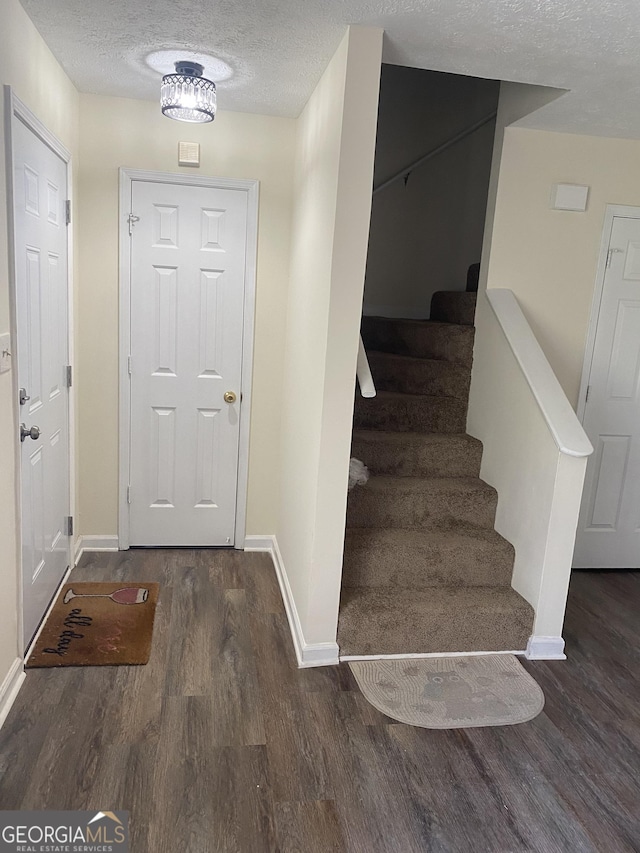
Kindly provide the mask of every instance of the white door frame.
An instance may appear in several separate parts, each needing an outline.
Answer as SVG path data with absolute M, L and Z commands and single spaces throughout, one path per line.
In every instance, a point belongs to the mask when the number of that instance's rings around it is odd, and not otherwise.
M 576 412 L 580 422 L 584 424 L 588 388 L 595 346 L 597 328 L 604 288 L 607 265 L 607 257 L 615 217 L 640 219 L 640 207 L 608 204 L 606 208 L 601 239 L 601 243 L 585 348 L 581 381 Z
M 14 93 L 10 86 L 4 85 L 5 116 L 6 176 L 8 207 L 9 298 L 11 353 L 18 353 L 17 298 L 16 237 L 14 199 L 14 150 L 12 124 L 14 117 L 28 128 L 66 164 L 67 170 L 66 198 L 73 204 L 72 187 L 72 155 L 64 146 Z M 19 390 L 17 360 L 12 365 L 12 380 L 14 420 L 15 495 L 18 550 L 17 561 L 18 583 L 18 633 L 21 652 L 24 629 L 24 597 L 22 563 L 22 490 L 20 426 L 20 414 L 17 404 Z M 72 367 L 74 363 L 73 291 L 73 228 L 67 225 L 67 285 L 68 307 L 68 362 Z M 68 392 L 68 413 L 70 497 L 69 515 L 75 516 L 75 399 L 73 383 Z M 74 535 L 69 540 L 68 564 L 71 569 L 74 563 Z
M 247 246 L 246 250 L 241 392 L 238 470 L 234 548 L 241 550 L 245 544 L 248 485 L 248 467 L 256 285 L 259 181 L 253 180 L 208 177 L 120 168 L 119 235 L 119 447 L 118 530 L 119 550 L 127 550 L 130 544 L 130 524 L 128 496 L 131 444 L 130 376 L 128 366 L 130 351 L 131 319 L 131 247 L 128 218 L 130 212 L 132 181 L 140 181 L 243 191 L 247 194 Z

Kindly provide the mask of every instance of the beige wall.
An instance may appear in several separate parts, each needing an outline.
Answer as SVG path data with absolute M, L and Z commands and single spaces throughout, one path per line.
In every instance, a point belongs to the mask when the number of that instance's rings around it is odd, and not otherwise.
M 508 287 L 514 291 L 549 361 L 572 405 L 577 403 L 606 204 L 640 205 L 640 141 L 553 133 L 517 128 L 507 128 L 504 139 L 488 273 L 488 287 Z M 559 182 L 588 185 L 590 189 L 587 211 L 583 213 L 552 210 L 550 204 L 552 185 Z
M 78 99 L 76 91 L 53 57 L 17 0 L 3 0 L 0 33 L 0 83 L 13 86 L 14 92 L 60 140 L 75 156 L 77 152 L 77 127 Z M 13 371 L 0 375 L 0 582 L 2 589 L 0 600 L 0 685 L 19 651 L 17 631 L 17 547 L 15 490 L 16 480 L 14 395 L 13 390 Z M 6 190 L 4 134 L 0 133 L 0 256 L 0 333 L 10 331 L 10 318 Z
M 349 30 L 298 121 L 290 284 L 282 426 L 282 486 L 277 537 L 306 644 L 335 644 L 345 522 L 348 467 L 356 360 L 369 223 L 382 40 L 382 30 L 354 27 Z
M 287 294 L 295 120 L 225 111 L 223 103 L 213 125 L 195 126 L 169 120 L 161 115 L 158 103 L 87 95 L 81 97 L 81 151 L 79 221 L 79 256 L 76 347 L 79 439 L 79 533 L 98 535 L 117 533 L 118 413 L 118 167 L 260 180 L 260 195 L 255 338 L 247 533 L 259 534 L 275 531 L 279 483 L 279 442 L 286 299 Z M 200 170 L 177 166 L 178 140 L 195 141 L 201 144 Z
M 415 170 L 406 184 L 401 179 L 374 196 L 365 282 L 364 314 L 419 318 L 429 317 L 432 294 L 438 290 L 465 290 L 468 266 L 480 261 L 494 134 L 494 122 L 486 125 Z M 406 166 L 493 112 L 497 106 L 499 86 L 498 82 L 383 64 L 381 80 L 375 163 L 375 184 L 380 185 Z

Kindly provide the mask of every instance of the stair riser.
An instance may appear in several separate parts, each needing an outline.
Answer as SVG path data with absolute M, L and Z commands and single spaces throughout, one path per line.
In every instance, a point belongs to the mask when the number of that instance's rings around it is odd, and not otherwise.
M 506 542 L 498 546 L 473 540 L 464 545 L 455 541 L 422 548 L 407 543 L 401 549 L 395 548 L 389 543 L 377 543 L 373 546 L 360 536 L 350 536 L 348 531 L 345 545 L 343 587 L 353 587 L 382 588 L 391 586 L 421 589 L 433 587 L 488 586 L 502 587 L 510 585 L 513 569 L 514 549 Z
M 423 324 L 397 322 L 364 317 L 362 321 L 361 333 L 366 349 L 424 358 L 442 359 L 455 363 L 470 366 L 472 362 L 474 331 L 472 327 Z
M 436 321 L 473 326 L 475 318 L 476 294 L 464 292 L 457 293 L 453 292 L 437 292 L 432 296 L 430 319 Z
M 397 624 L 398 614 L 393 612 L 363 622 L 359 614 L 354 614 L 356 624 L 351 624 L 352 617 L 348 606 L 341 609 L 338 637 L 341 655 L 369 655 L 485 651 L 525 651 L 531 631 L 531 609 L 522 608 L 498 613 L 492 610 L 479 608 L 473 612 L 471 620 L 463 614 L 447 612 L 421 614 L 413 619 L 404 613 L 403 634 L 411 638 L 411 644 L 398 636 Z
M 467 401 L 470 382 L 470 372 L 468 367 L 434 360 L 425 360 L 421 362 L 407 360 L 407 363 L 375 354 L 369 354 L 369 360 L 375 385 L 378 390 L 393 391 L 410 394 L 418 394 L 451 397 Z
M 386 399 L 382 397 L 368 398 L 357 397 L 354 416 L 354 427 L 362 429 L 382 430 L 410 432 L 460 433 L 465 431 L 467 405 L 465 401 L 434 397 L 427 399 L 408 395 L 404 398 Z
M 352 445 L 352 456 L 363 461 L 373 474 L 407 477 L 479 477 L 482 449 L 481 445 L 463 445 L 455 441 L 448 447 L 410 444 L 400 447 L 395 443 L 381 441 L 376 443 L 359 441 L 355 436 Z
M 460 522 L 493 528 L 497 503 L 496 494 L 490 491 L 482 492 L 471 490 L 467 492 L 463 490 L 442 494 L 436 491 L 432 495 L 427 491 L 419 496 L 413 491 L 403 491 L 397 488 L 388 493 L 369 490 L 365 487 L 353 489 L 349 498 L 347 516 L 347 526 L 373 528 L 380 527 L 432 529 Z

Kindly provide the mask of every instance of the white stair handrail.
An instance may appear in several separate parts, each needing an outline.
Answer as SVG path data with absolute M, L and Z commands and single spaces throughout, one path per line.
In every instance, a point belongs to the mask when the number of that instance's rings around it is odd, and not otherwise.
M 366 398 L 372 398 L 376 396 L 376 391 L 368 360 L 362 338 L 360 335 L 357 362 L 357 377 L 360 388 L 361 395 Z
M 504 334 L 536 400 L 560 453 L 575 457 L 587 457 L 593 453 L 592 445 L 540 346 L 513 292 L 505 288 L 491 288 L 486 291 L 487 298 Z

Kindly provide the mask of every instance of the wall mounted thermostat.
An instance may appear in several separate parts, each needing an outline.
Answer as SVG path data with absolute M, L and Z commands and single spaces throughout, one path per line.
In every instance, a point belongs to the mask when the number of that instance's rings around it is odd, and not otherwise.
M 179 142 L 179 166 L 186 166 L 199 167 L 200 163 L 200 147 L 199 143 L 189 142 Z

